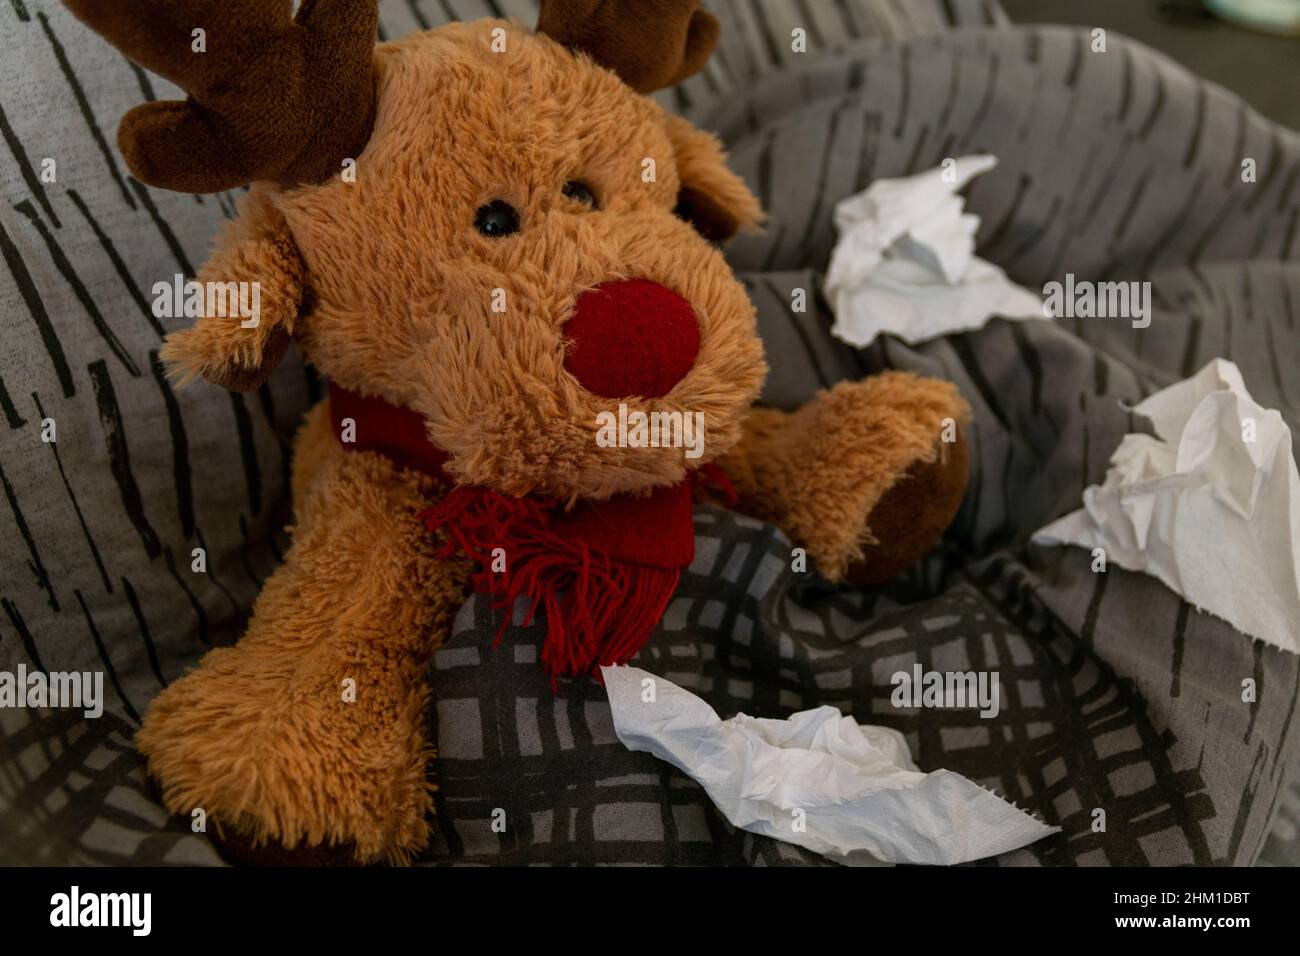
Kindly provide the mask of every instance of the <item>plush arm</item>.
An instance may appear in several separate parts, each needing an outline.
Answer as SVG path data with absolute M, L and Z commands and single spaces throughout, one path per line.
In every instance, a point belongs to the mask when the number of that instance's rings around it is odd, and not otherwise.
M 210 315 L 205 294 L 203 314 L 195 320 L 194 326 L 169 333 L 160 354 L 172 379 L 181 387 L 200 377 L 235 391 L 250 391 L 264 383 L 288 349 L 295 323 L 307 294 L 306 271 L 286 222 L 274 204 L 273 187 L 259 183 L 242 201 L 239 217 L 222 232 L 207 263 L 199 270 L 196 281 L 206 284 L 247 283 L 249 301 L 255 287 L 258 312 L 255 325 L 246 328 L 240 317 L 224 307 Z
M 968 463 L 960 425 L 970 411 L 952 384 L 891 371 L 860 382 L 847 382 L 821 392 L 794 413 L 756 408 L 747 420 L 741 442 L 719 462 L 740 495 L 739 510 L 780 526 L 809 555 L 828 579 L 872 583 L 889 578 L 928 550 L 950 522 L 964 494 Z
M 136 740 L 169 810 L 188 817 L 196 807 L 205 810 L 229 856 L 248 862 L 405 862 L 425 846 L 432 800 L 427 774 L 425 663 L 446 634 L 462 600 L 467 567 L 436 558 L 437 542 L 417 519 L 432 494 L 428 481 L 369 452 L 343 452 L 334 437 L 326 401 L 313 409 L 296 442 L 294 487 L 298 495 L 293 545 L 260 594 L 246 635 L 233 646 L 216 648 L 153 700 Z

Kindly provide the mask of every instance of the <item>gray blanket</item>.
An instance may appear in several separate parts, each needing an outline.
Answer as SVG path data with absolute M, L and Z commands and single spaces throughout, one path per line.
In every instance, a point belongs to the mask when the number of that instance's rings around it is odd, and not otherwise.
M 1282 784 L 1296 757 L 1297 662 L 1199 614 L 1153 580 L 1117 569 L 1093 575 L 1084 551 L 1028 547 L 1029 533 L 1075 506 L 1133 420 L 1121 407 L 1223 355 L 1238 362 L 1255 397 L 1297 423 L 1297 198 L 1298 140 L 1156 56 L 1112 35 L 1107 54 L 1091 54 L 1082 32 L 988 29 L 1004 19 L 984 2 L 721 0 L 725 43 L 708 71 L 669 96 L 673 105 L 720 132 L 773 216 L 767 235 L 734 243 L 729 255 L 755 297 L 773 369 L 765 400 L 791 408 L 824 384 L 897 366 L 956 380 L 975 408 L 973 488 L 946 543 L 913 571 L 878 591 L 839 590 L 789 570 L 789 544 L 772 529 L 714 509 L 697 514 L 697 559 L 639 664 L 701 694 L 721 712 L 778 716 L 823 702 L 904 732 L 922 768 L 951 767 L 1030 808 L 1065 831 L 998 863 L 1240 863 L 1256 858 L 1276 807 L 1296 807 Z M 285 441 L 318 383 L 290 363 L 253 399 L 192 390 L 173 402 L 150 365 L 156 329 L 127 327 L 132 288 L 197 258 L 227 202 L 169 197 L 121 180 L 106 148 L 87 133 L 78 170 L 110 169 L 97 187 L 66 177 L 33 197 L 27 177 L 4 179 L 14 213 L 2 212 L 7 343 L 61 334 L 71 391 L 44 351 L 0 353 L 0 396 L 9 429 L 1 475 L 12 522 L 4 526 L 0 662 L 105 669 L 111 710 L 95 722 L 70 711 L 0 711 L 0 862 L 219 863 L 212 843 L 160 809 L 129 738 L 150 697 L 206 647 L 237 636 L 248 604 L 283 546 Z M 696 785 L 661 763 L 613 742 L 603 691 L 585 683 L 552 692 L 533 662 L 537 632 L 513 628 L 493 655 L 494 614 L 473 599 L 432 669 L 440 797 L 430 862 L 820 863 L 819 859 L 779 842 L 729 831 Z M 1158 297 L 1152 327 L 1141 334 L 1112 321 L 1006 323 L 910 349 L 891 339 L 859 352 L 835 344 L 817 291 L 832 241 L 833 204 L 871 182 L 984 148 L 1002 165 L 971 188 L 970 207 L 983 218 L 979 250 L 1031 288 L 1053 278 L 1151 277 Z M 29 1 L 14 32 L 60 76 L 59 50 L 69 59 L 67 111 L 101 134 L 150 81 L 126 72 L 107 103 L 85 76 L 106 58 L 84 43 L 56 5 Z M 995 721 L 958 711 L 899 711 L 888 705 L 889 675 L 918 661 L 932 670 L 998 669 L 1004 705 Z M 447 4 L 385 2 L 387 35 L 442 20 Z M 40 156 L 40 130 L 6 97 L 7 144 Z M 123 336 L 127 364 L 99 336 L 73 334 L 87 310 Z M 812 50 L 848 45 L 842 53 L 787 54 L 789 25 L 812 17 Z M 46 411 L 59 417 L 61 452 L 24 440 Z M 529 2 L 456 1 L 456 14 L 528 13 Z M 199 580 L 184 574 L 184 555 L 206 545 L 212 574 Z M 804 287 L 817 308 L 791 315 L 789 290 Z M 1238 185 L 1241 157 L 1257 160 L 1258 182 Z M 1259 699 L 1241 703 L 1241 679 L 1254 678 Z M 71 241 L 70 230 L 94 223 L 93 241 Z M 241 462 L 232 473 L 201 467 L 210 460 Z M 505 810 L 505 832 L 491 828 L 494 810 Z

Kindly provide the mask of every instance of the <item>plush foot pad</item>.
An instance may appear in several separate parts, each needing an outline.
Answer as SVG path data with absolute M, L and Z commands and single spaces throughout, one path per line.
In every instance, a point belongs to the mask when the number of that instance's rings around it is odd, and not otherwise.
M 868 517 L 868 525 L 875 542 L 862 546 L 863 557 L 850 565 L 845 579 L 856 586 L 875 586 L 895 577 L 932 548 L 953 520 L 963 501 L 969 474 L 969 447 L 962 429 L 957 425 L 953 442 L 938 441 L 935 460 L 915 463 L 881 498 Z

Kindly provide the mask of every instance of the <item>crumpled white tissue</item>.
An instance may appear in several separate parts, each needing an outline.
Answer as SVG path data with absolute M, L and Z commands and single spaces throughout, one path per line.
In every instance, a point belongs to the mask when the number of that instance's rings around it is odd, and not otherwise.
M 1250 397 L 1236 364 L 1217 358 L 1190 378 L 1154 394 L 1132 409 L 1150 420 L 1157 435 L 1127 434 L 1113 455 L 1104 482 L 1085 489 L 1082 508 L 1037 531 L 1034 541 L 1104 549 L 1106 561 L 1154 576 L 1195 606 L 1230 623 L 1243 633 L 1293 653 L 1300 653 L 1300 479 L 1293 456 L 1291 433 L 1278 411 L 1262 407 Z
M 788 719 L 757 719 L 741 714 L 723 721 L 704 700 L 662 678 L 627 666 L 601 668 L 618 737 L 630 750 L 649 752 L 677 767 L 700 783 L 725 817 L 737 827 L 799 845 L 840 862 L 857 865 L 886 863 L 957 864 L 1013 850 L 1057 831 L 957 773 L 944 770 L 921 774 L 912 762 L 905 739 L 896 730 L 859 724 L 829 705 L 795 714 Z M 654 701 L 643 700 L 643 689 L 653 685 Z
M 979 217 L 964 212 L 964 199 L 957 194 L 972 178 L 995 167 L 996 157 L 984 154 L 956 159 L 946 182 L 944 166 L 905 178 L 877 180 L 863 192 L 838 203 L 834 218 L 841 236 L 833 252 L 824 285 L 836 317 L 831 333 L 855 347 L 868 346 L 880 333 L 890 333 L 912 344 L 946 334 L 980 328 L 993 316 L 1017 319 L 1046 318 L 1041 296 L 1011 282 L 1000 268 L 973 255 Z

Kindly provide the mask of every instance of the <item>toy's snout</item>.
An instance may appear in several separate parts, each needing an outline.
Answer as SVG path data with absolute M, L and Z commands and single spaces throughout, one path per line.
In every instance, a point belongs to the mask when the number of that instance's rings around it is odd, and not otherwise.
M 602 397 L 639 396 L 652 399 L 666 395 L 693 367 L 699 350 L 700 332 L 697 317 L 690 303 L 676 293 L 652 281 L 637 279 L 605 283 L 578 296 L 573 317 L 564 325 L 563 334 L 572 342 L 563 365 L 587 391 Z

